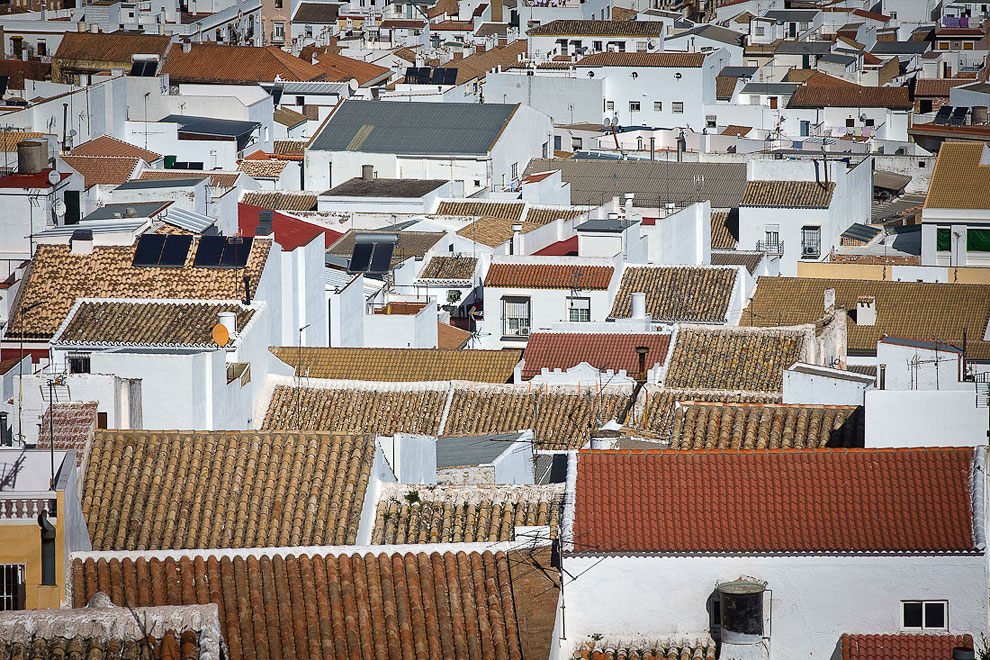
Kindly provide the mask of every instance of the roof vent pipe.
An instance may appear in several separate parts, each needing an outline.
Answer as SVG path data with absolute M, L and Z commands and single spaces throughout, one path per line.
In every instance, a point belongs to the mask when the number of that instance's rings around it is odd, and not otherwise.
M 374 178 L 374 166 L 370 164 L 366 164 L 362 166 L 362 172 L 361 179 L 368 181 Z
M 631 317 L 634 319 L 638 319 L 645 320 L 646 316 L 646 293 L 642 292 L 634 292 L 631 296 Z
M 510 245 L 510 254 L 514 255 L 521 254 L 521 238 L 522 224 L 518 223 L 513 223 L 511 227 L 513 233 Z
M 252 300 L 251 299 L 251 278 L 249 275 L 245 275 L 243 278 L 245 296 L 243 302 L 246 305 L 250 305 Z
M 677 163 L 683 162 L 683 156 L 686 149 L 686 139 L 683 130 L 681 130 L 677 138 Z
M 232 338 L 237 330 L 236 313 L 231 311 L 225 311 L 218 314 L 218 322 L 225 327 Z
M 962 647 L 955 647 L 952 652 L 952 660 L 976 660 L 976 655 L 974 649 Z
M 638 380 L 641 382 L 645 382 L 647 378 L 646 357 L 650 349 L 646 346 L 639 346 L 635 348 L 635 350 L 638 356 L 638 369 L 639 367 Z

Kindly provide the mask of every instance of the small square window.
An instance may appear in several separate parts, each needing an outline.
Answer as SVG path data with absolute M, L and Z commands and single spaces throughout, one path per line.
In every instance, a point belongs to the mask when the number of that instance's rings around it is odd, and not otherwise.
M 79 373 L 90 373 L 90 353 L 72 353 L 68 355 L 68 360 L 69 372 L 74 374 Z
M 903 605 L 903 628 L 923 628 L 923 604 L 920 602 L 905 602 Z
M 902 611 L 901 621 L 902 629 L 914 631 L 923 630 L 945 630 L 947 626 L 947 601 L 903 601 L 901 605 Z
M 614 111 L 614 101 L 606 101 L 606 111 Z
M 855 119 L 850 117 L 846 119 L 845 123 L 847 128 L 851 128 L 855 126 Z
M 568 300 L 568 317 L 570 322 L 590 322 L 590 298 L 584 297 L 570 297 Z
M 924 628 L 929 629 L 936 628 L 940 629 L 945 628 L 945 603 L 941 602 L 928 602 L 924 604 Z
M 662 105 L 663 107 L 662 101 L 654 101 L 654 111 L 657 112 L 662 112 L 663 108 Z
M 672 113 L 677 114 L 683 114 L 684 110 L 684 106 L 683 102 L 674 101 L 671 105 L 671 109 Z
M 640 110 L 640 102 L 638 101 L 630 101 L 629 104 L 629 111 L 632 112 L 639 112 Z

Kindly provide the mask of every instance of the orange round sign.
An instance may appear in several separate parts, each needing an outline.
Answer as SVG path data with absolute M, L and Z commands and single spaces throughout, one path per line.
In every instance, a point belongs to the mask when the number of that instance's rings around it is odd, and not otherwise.
M 226 346 L 230 339 L 229 332 L 225 325 L 218 323 L 212 327 L 212 340 L 219 346 Z

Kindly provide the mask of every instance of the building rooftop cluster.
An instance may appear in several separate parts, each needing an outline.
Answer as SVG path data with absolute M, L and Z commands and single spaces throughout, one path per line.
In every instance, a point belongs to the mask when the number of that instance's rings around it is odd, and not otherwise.
M 302 660 L 308 658 L 516 660 L 966 660 L 990 657 L 988 564 L 990 352 L 990 5 L 951 0 L 103 0 L 13 0 L 0 8 L 0 646 L 0 660 Z

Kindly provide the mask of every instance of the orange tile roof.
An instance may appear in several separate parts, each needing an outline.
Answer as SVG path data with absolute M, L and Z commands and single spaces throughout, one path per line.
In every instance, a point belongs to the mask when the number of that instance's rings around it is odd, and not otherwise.
M 625 269 L 609 317 L 626 318 L 631 317 L 632 295 L 639 292 L 646 293 L 646 313 L 657 321 L 685 321 L 707 323 L 724 323 L 729 312 L 729 305 L 737 277 L 737 270 L 729 268 L 696 266 L 630 266 Z
M 54 60 L 80 60 L 130 65 L 132 56 L 136 54 L 155 54 L 163 58 L 170 50 L 171 36 L 150 35 L 144 34 L 73 32 L 65 32 L 53 57 Z
M 119 185 L 127 181 L 131 178 L 139 163 L 139 159 L 134 157 L 85 156 L 73 154 L 61 157 L 64 162 L 83 176 L 85 188 L 95 185 Z
M 336 54 L 327 53 L 319 56 L 313 65 L 325 74 L 327 80 L 336 81 L 344 81 L 352 78 L 356 79 L 359 85 L 364 85 L 387 78 L 391 73 L 390 69 L 371 63 L 362 61 Z
M 440 215 L 502 218 L 519 222 L 526 204 L 510 202 L 474 202 L 440 201 L 435 214 Z
M 485 279 L 484 287 L 517 288 L 567 289 L 574 287 L 581 289 L 607 290 L 615 269 L 610 266 L 603 266 L 548 264 L 514 264 L 498 263 L 491 265 Z
M 951 658 L 954 647 L 974 649 L 973 637 L 969 635 L 929 634 L 907 634 L 885 635 L 843 634 L 840 642 L 841 660 L 915 660 L 943 658 Z
M 442 350 L 453 349 L 460 349 L 464 347 L 472 337 L 472 333 L 444 322 L 438 322 L 438 349 Z
M 915 92 L 915 96 L 938 97 L 949 97 L 951 88 L 966 84 L 968 80 L 956 78 L 918 78 L 916 82 Z
M 497 383 L 506 383 L 511 380 L 514 368 L 522 356 L 521 350 L 451 350 L 394 348 L 271 347 L 270 351 L 280 360 L 292 367 L 302 376 L 328 379 L 391 382 L 414 382 L 458 380 Z
M 580 451 L 573 537 L 583 539 L 576 552 L 743 553 L 975 553 L 970 485 L 975 450 L 968 448 L 927 448 L 923 449 L 768 450 L 623 452 Z
M 716 98 L 719 100 L 730 100 L 733 94 L 739 78 L 732 76 L 716 76 Z
M 456 62 L 450 62 L 446 66 L 457 69 L 456 84 L 462 84 L 476 78 L 483 79 L 487 73 L 500 65 L 504 68 L 516 63 L 522 55 L 526 54 L 528 44 L 525 39 L 518 39 L 505 46 L 490 48 L 481 53 L 475 53 Z
M 71 155 L 80 156 L 98 156 L 131 157 L 140 158 L 149 164 L 163 157 L 159 154 L 139 147 L 111 136 L 105 135 L 80 144 L 72 149 Z
M 189 53 L 179 48 L 172 49 L 161 71 L 168 74 L 172 82 L 191 82 L 236 83 L 273 82 L 277 76 L 289 81 L 309 81 L 326 79 L 325 71 L 286 52 L 275 46 L 262 47 L 203 44 L 192 44 Z
M 231 660 L 275 658 L 457 658 L 465 660 L 522 660 L 526 640 L 529 609 L 525 601 L 542 591 L 549 591 L 555 604 L 554 580 L 529 574 L 541 572 L 555 573 L 547 552 L 531 551 L 450 553 L 341 554 L 297 553 L 217 555 L 202 551 L 178 558 L 74 559 L 71 571 L 73 605 L 83 607 L 99 590 L 109 595 L 112 601 L 131 607 L 177 603 L 217 604 L 227 656 Z M 549 648 L 553 623 L 551 619 L 544 643 Z
M 538 332 L 530 336 L 523 358 L 525 362 L 522 372 L 522 379 L 528 380 L 541 373 L 544 367 L 552 372 L 556 369 L 566 370 L 584 361 L 600 370 L 625 370 L 630 377 L 635 377 L 639 370 L 639 359 L 635 349 L 641 346 L 649 347 L 646 362 L 647 369 L 665 361 L 670 336 L 666 334 L 649 333 L 560 333 Z
M 941 145 L 931 179 L 925 202 L 925 208 L 967 209 L 990 209 L 990 158 L 985 158 L 990 148 L 985 143 L 967 142 L 947 142 Z
M 803 208 L 824 209 L 830 206 L 835 186 L 835 182 L 829 182 L 827 185 L 812 181 L 772 180 L 754 180 L 748 182 L 739 205 L 743 207 L 774 208 Z
M 559 35 L 576 36 L 623 36 L 660 37 L 663 33 L 663 28 L 661 24 L 650 21 L 621 21 L 601 20 L 557 19 L 530 29 L 525 33 L 529 36 L 555 36 Z
M 908 87 L 886 87 L 846 86 L 829 85 L 825 86 L 812 86 L 804 85 L 796 89 L 790 101 L 790 107 L 797 108 L 846 107 L 861 108 L 880 107 L 899 110 L 908 110 L 912 108 Z
M 675 641 L 663 640 L 638 641 L 631 643 L 617 643 L 611 640 L 605 641 L 590 641 L 583 644 L 571 655 L 572 660 L 704 660 L 716 660 L 717 644 L 710 638 L 706 640 L 690 641 L 679 639 Z

